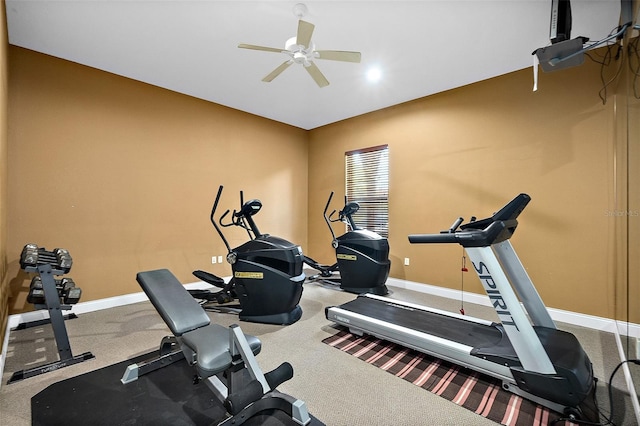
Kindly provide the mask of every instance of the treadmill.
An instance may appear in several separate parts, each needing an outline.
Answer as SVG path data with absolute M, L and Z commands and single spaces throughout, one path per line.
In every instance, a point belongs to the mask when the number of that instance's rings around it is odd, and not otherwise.
M 360 295 L 353 301 L 325 309 L 326 318 L 349 329 L 355 335 L 370 335 L 405 346 L 497 378 L 501 381 L 504 389 L 575 419 L 583 418 L 582 405 L 595 388 L 592 365 L 587 355 L 574 335 L 557 328 L 509 240 L 516 230 L 518 217 L 531 199 L 527 194 L 520 194 L 491 217 L 462 224 L 464 218 L 458 218 L 450 228 L 437 234 L 415 234 L 408 237 L 411 244 L 431 244 L 454 243 L 464 247 L 501 323 L 493 322 L 371 294 Z

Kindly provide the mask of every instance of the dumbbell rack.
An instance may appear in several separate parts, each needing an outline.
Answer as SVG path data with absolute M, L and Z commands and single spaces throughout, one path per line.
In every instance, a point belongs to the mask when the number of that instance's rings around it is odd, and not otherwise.
M 22 252 L 20 263 L 24 271 L 38 274 L 41 280 L 45 303 L 33 305 L 38 309 L 47 309 L 49 313 L 49 321 L 52 327 L 58 352 L 59 360 L 36 367 L 15 372 L 7 382 L 10 383 L 56 370 L 94 358 L 93 354 L 89 352 L 74 356 L 71 349 L 62 311 L 71 309 L 70 305 L 61 303 L 56 283 L 55 276 L 64 275 L 70 271 L 72 261 L 68 252 L 63 249 L 57 249 L 52 252 L 47 251 L 43 248 L 39 248 L 33 244 L 27 244 Z

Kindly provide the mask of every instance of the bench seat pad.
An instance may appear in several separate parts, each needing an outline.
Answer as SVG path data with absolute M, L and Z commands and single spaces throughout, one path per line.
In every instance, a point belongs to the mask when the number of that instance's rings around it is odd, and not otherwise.
M 232 358 L 229 350 L 230 336 L 229 328 L 216 324 L 211 324 L 185 333 L 181 335 L 182 344 L 186 346 L 197 355 L 196 367 L 200 377 L 206 378 L 219 373 L 223 371 L 231 365 Z M 257 337 L 244 334 L 254 355 L 257 355 L 261 349 L 261 342 Z

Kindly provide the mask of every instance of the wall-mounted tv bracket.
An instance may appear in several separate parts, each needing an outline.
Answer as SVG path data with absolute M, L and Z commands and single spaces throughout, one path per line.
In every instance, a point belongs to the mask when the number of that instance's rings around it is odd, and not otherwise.
M 68 250 L 57 248 L 50 252 L 33 244 L 26 244 L 21 252 L 20 265 L 25 272 L 38 274 L 32 280 L 27 300 L 34 305 L 36 309 L 48 309 L 49 319 L 37 323 L 51 323 L 58 352 L 58 360 L 47 364 L 13 373 L 8 383 L 10 383 L 45 373 L 82 362 L 94 358 L 93 354 L 89 352 L 74 356 L 71 349 L 62 311 L 71 309 L 71 305 L 79 302 L 81 291 L 70 278 L 57 279 L 54 277 L 64 275 L 70 271 L 73 262 Z

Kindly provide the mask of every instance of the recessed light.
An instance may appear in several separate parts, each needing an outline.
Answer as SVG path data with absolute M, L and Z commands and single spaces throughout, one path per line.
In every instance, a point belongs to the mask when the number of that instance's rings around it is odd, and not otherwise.
M 371 82 L 376 82 L 380 80 L 382 76 L 381 70 L 376 67 L 372 67 L 374 68 L 369 69 L 366 75 L 367 76 L 367 80 Z

